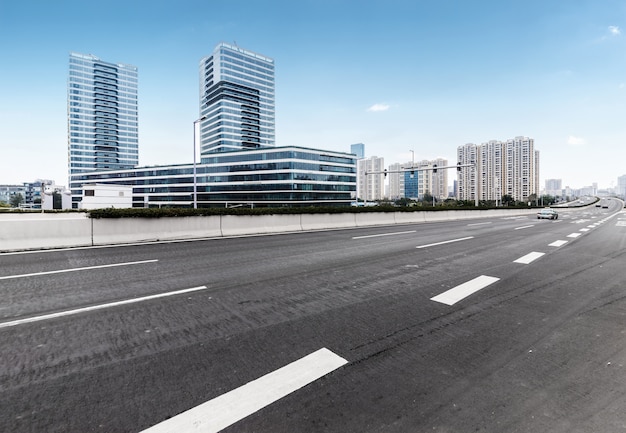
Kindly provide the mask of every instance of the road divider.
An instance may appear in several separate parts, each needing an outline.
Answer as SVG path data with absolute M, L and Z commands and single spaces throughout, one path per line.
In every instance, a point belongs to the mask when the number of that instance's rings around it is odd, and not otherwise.
M 414 211 L 350 213 L 252 215 L 223 215 L 151 218 L 89 218 L 86 213 L 76 213 L 0 214 L 0 252 L 24 251 L 29 250 L 127 244 L 143 242 L 186 240 L 219 237 L 255 235 L 374 226 L 382 226 L 501 217 L 513 217 L 535 213 L 533 209 L 492 209 L 494 210 Z

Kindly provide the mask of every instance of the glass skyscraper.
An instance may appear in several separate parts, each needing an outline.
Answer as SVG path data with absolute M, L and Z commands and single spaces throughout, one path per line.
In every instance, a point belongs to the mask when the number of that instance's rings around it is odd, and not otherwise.
M 68 90 L 68 167 L 72 196 L 81 195 L 81 185 L 73 185 L 71 181 L 72 176 L 82 173 L 106 170 L 116 170 L 134 168 L 138 163 L 138 75 L 136 66 L 106 62 L 94 56 L 70 52 Z
M 275 145 L 275 93 L 274 60 L 230 44 L 220 43 L 214 50 L 213 54 L 202 59 L 200 65 L 200 155 L 216 152 L 260 148 Z

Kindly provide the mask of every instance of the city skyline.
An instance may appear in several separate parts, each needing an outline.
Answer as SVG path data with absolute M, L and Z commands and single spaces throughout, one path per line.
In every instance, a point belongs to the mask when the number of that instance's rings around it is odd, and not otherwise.
M 0 39 L 8 66 L 0 74 L 2 128 L 0 133 L 3 155 L 0 171 L 0 183 L 19 183 L 40 178 L 53 179 L 59 184 L 67 184 L 67 55 L 71 52 L 92 53 L 102 59 L 136 65 L 139 70 L 139 166 L 191 162 L 194 121 L 197 117 L 198 62 L 221 40 L 266 55 L 276 60 L 276 146 L 292 145 L 348 152 L 352 143 L 365 143 L 366 156 L 383 157 L 386 164 L 410 162 L 412 150 L 416 160 L 443 158 L 456 162 L 456 147 L 518 136 L 532 137 L 542 152 L 540 185 L 547 179 L 562 179 L 563 185 L 578 188 L 597 182 L 600 188 L 613 187 L 626 170 L 622 165 L 626 132 L 621 126 L 625 111 L 624 21 L 626 6 L 619 2 L 574 1 L 565 4 L 531 1 L 515 6 L 488 1 L 466 4 L 403 1 L 387 2 L 242 2 L 235 17 L 228 5 L 192 1 L 130 4 L 112 1 L 106 11 L 81 2 L 65 1 L 55 5 L 39 1 L 5 4 L 0 10 Z

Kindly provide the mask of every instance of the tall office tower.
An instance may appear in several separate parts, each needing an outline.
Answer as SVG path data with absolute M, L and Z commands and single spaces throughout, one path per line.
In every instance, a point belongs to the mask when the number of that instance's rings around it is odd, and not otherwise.
M 365 157 L 364 146 L 366 146 L 362 143 L 355 143 L 357 144 L 352 144 L 350 147 L 350 153 L 357 155 L 357 159 L 361 159 Z
M 115 170 L 132 168 L 138 165 L 138 72 L 135 66 L 105 62 L 94 56 L 70 52 L 68 90 L 68 143 L 69 175 L 100 170 Z
M 275 145 L 275 79 L 274 60 L 229 44 L 221 43 L 214 50 L 213 54 L 201 60 L 200 67 L 200 154 L 233 150 L 253 149 Z

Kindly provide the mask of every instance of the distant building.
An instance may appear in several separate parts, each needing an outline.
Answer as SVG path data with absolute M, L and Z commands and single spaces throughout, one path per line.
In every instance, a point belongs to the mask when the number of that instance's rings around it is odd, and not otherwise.
M 122 208 L 129 208 L 133 207 L 133 187 L 123 185 L 83 184 L 83 196 L 80 205 L 80 209 Z
M 435 166 L 440 167 L 446 167 L 449 162 L 445 159 L 440 158 L 433 160 L 425 160 L 417 162 L 409 162 L 401 164 L 394 164 L 390 165 L 388 170 L 389 188 L 389 198 L 393 200 L 400 198 L 422 199 L 426 193 L 440 200 L 445 200 L 448 196 L 448 178 L 447 169 L 437 170 L 437 174 L 434 171 Z
M 235 45 L 220 43 L 215 48 L 213 54 L 200 60 L 200 120 L 200 154 L 204 155 L 214 152 L 247 149 L 254 149 L 275 145 L 275 81 L 274 60 L 270 58 L 241 48 Z
M 203 158 L 196 168 L 197 207 L 227 207 L 232 206 L 269 207 L 326 205 L 331 206 L 339 205 L 347 206 L 354 200 L 356 193 L 356 158 L 351 154 L 296 147 L 272 147 L 263 149 L 216 152 Z M 79 183 L 87 185 L 113 185 L 117 187 L 132 187 L 132 207 L 194 207 L 194 164 L 178 164 L 165 166 L 137 167 L 132 169 L 103 172 L 99 171 L 78 175 L 74 180 Z M 107 204 L 100 199 L 100 206 L 111 207 L 114 203 Z M 92 188 L 86 185 L 84 189 Z
M 555 197 L 559 197 L 563 195 L 562 179 L 545 179 L 545 194 Z
M 22 185 L 0 185 L 0 203 L 10 204 L 12 197 L 19 194 L 23 197 L 21 198 L 24 199 L 25 193 L 25 187 Z
M 495 201 L 500 200 L 502 196 L 507 195 L 518 201 L 528 201 L 533 197 L 537 198 L 539 194 L 539 151 L 534 150 L 534 139 L 520 136 L 503 142 L 494 140 L 480 145 L 468 144 L 457 148 L 457 161 L 463 165 L 470 164 L 474 167 L 463 167 L 458 175 L 458 199 L 467 200 Z
M 445 200 L 448 196 L 448 169 L 439 169 L 435 174 L 432 170 L 430 171 L 431 175 L 431 185 L 430 194 L 437 199 L 441 200 Z M 437 166 L 438 167 L 444 167 L 448 166 L 448 159 L 438 158 L 429 162 L 431 167 Z
M 362 200 L 368 201 L 373 200 L 383 200 L 385 196 L 385 177 L 383 173 L 384 169 L 384 158 L 373 156 L 371 157 L 357 160 L 358 183 L 357 190 L 357 197 Z
M 357 144 L 352 144 L 350 147 L 350 153 L 357 155 L 357 159 L 361 159 L 365 158 L 365 145 L 362 143 L 355 143 Z
M 138 74 L 136 66 L 106 62 L 92 55 L 70 53 L 69 66 L 68 95 L 68 164 L 69 178 L 84 173 L 105 170 L 117 170 L 135 167 L 138 163 Z M 81 185 L 70 182 L 74 208 L 78 205 L 81 195 Z
M 348 206 L 356 197 L 356 158 L 352 154 L 291 146 L 275 147 L 274 78 L 274 60 L 236 46 L 220 43 L 214 50 L 212 55 L 201 59 L 200 66 L 199 119 L 192 123 L 199 127 L 200 161 L 187 164 L 165 165 L 149 167 L 129 167 L 122 169 L 95 170 L 72 175 L 72 184 L 82 186 L 78 191 L 87 198 L 91 187 L 81 185 L 103 185 L 132 188 L 132 207 L 217 207 L 244 206 L 257 207 L 335 205 Z M 103 200 L 97 205 L 108 207 Z M 113 197 L 109 205 L 115 205 Z
M 404 170 L 406 164 L 396 163 L 389 165 L 387 179 L 388 177 L 388 192 L 387 196 L 392 200 L 396 200 L 405 197 L 405 193 Z
M 623 198 L 626 198 L 626 175 L 625 175 L 618 177 L 617 182 L 616 194 Z

